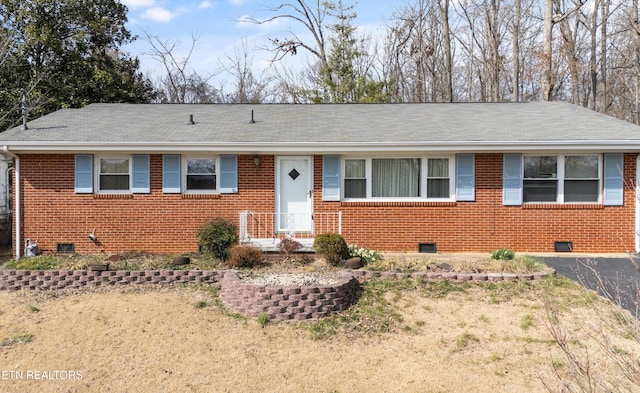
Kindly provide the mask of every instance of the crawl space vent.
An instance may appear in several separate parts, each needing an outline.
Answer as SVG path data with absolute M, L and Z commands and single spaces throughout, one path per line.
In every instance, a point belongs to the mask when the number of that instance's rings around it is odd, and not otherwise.
M 75 248 L 73 243 L 57 243 L 57 253 L 62 254 L 72 254 L 75 252 Z
M 436 243 L 419 243 L 418 252 L 421 253 L 436 253 Z
M 571 252 L 573 251 L 573 247 L 572 242 L 568 241 L 558 241 L 554 243 L 554 248 L 555 252 Z

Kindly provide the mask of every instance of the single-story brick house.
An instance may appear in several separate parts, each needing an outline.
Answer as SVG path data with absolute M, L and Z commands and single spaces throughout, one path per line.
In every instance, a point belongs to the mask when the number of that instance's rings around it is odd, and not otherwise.
M 214 217 L 224 217 L 238 225 L 241 241 L 271 247 L 287 234 L 308 244 L 318 232 L 340 232 L 349 243 L 382 251 L 437 252 L 489 251 L 503 247 L 525 252 L 572 250 L 578 252 L 619 252 L 639 250 L 640 218 L 636 191 L 640 127 L 567 103 L 537 102 L 531 103 L 385 104 L 347 105 L 168 105 L 92 104 L 80 109 L 64 109 L 29 122 L 27 130 L 16 127 L 0 134 L 0 149 L 14 160 L 14 240 L 16 256 L 20 256 L 25 239 L 37 240 L 41 249 L 63 252 L 110 253 L 136 250 L 172 253 L 198 250 L 198 228 Z

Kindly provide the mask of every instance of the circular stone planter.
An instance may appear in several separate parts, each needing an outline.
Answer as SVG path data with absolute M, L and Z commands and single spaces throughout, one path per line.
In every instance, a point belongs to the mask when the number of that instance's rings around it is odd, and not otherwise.
M 353 304 L 356 298 L 359 284 L 351 272 L 340 272 L 331 277 L 324 277 L 320 275 L 302 274 L 289 274 L 248 277 L 243 277 L 236 271 L 227 271 L 221 283 L 220 298 L 224 305 L 235 312 L 251 317 L 257 317 L 262 314 L 275 321 L 317 319 L 329 316 L 346 309 Z

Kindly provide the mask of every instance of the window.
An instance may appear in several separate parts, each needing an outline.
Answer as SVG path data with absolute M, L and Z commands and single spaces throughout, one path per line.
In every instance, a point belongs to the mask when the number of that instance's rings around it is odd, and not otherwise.
M 449 160 L 445 158 L 431 159 L 428 159 L 427 190 L 427 198 L 448 198 L 450 193 L 449 178 Z
M 355 198 L 359 199 L 370 198 L 412 198 L 445 199 L 453 198 L 451 173 L 455 172 L 452 167 L 454 160 L 447 158 L 368 158 L 364 159 L 344 159 L 343 196 L 347 199 Z
M 556 202 L 558 191 L 557 164 L 557 156 L 524 156 L 523 202 Z
M 564 202 L 597 202 L 599 194 L 598 156 L 566 156 L 565 161 Z
M 405 159 L 372 159 L 372 197 L 419 197 L 420 185 L 420 159 L 414 158 L 407 158 Z
M 127 156 L 96 156 L 89 154 L 75 154 L 74 189 L 76 193 L 112 193 L 116 194 L 131 193 L 150 193 L 150 156 L 145 154 L 135 154 Z
M 556 202 L 560 203 L 583 202 L 598 202 L 600 193 L 600 161 L 598 155 L 589 155 L 579 156 L 524 156 L 523 197 L 523 202 Z
M 215 191 L 217 178 L 216 175 L 216 160 L 213 158 L 186 158 L 186 191 Z
M 106 157 L 99 159 L 99 187 L 100 191 L 130 191 L 130 157 Z
M 356 160 L 345 160 L 345 198 L 366 198 L 366 161 L 362 159 Z
M 238 155 L 200 156 L 187 157 L 177 154 L 165 154 L 162 158 L 162 192 L 174 194 L 183 193 L 201 194 L 206 193 L 238 193 Z

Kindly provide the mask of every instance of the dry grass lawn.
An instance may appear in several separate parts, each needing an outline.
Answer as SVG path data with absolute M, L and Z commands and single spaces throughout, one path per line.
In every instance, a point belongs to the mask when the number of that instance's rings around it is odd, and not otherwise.
M 543 299 L 549 296 L 578 351 L 588 350 L 597 374 L 615 378 L 619 373 L 596 341 L 600 332 L 608 334 L 622 354 L 640 355 L 639 340 L 617 329 L 639 329 L 635 326 L 606 325 L 610 315 L 620 315 L 620 310 L 600 311 L 604 304 L 589 293 L 565 280 L 551 279 L 533 282 L 492 284 L 451 284 L 447 282 L 381 282 L 366 286 L 361 302 L 343 315 L 319 322 L 262 324 L 230 313 L 220 307 L 215 289 L 200 286 L 110 290 L 98 292 L 0 293 L 0 392 L 545 392 L 543 380 L 555 389 L 560 386 L 552 365 L 558 367 L 561 374 L 569 372 L 568 362 L 550 335 Z

